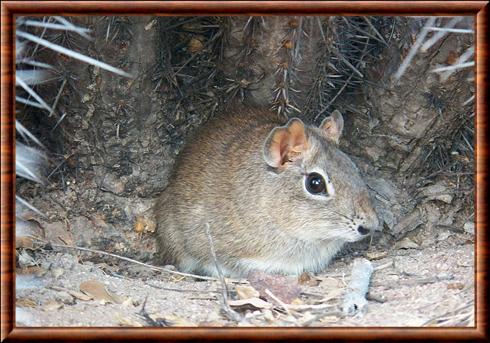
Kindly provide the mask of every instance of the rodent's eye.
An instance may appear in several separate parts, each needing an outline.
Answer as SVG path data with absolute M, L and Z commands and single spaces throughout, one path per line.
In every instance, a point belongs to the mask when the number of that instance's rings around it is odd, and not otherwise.
M 325 194 L 326 192 L 326 183 L 322 175 L 314 172 L 309 174 L 308 174 L 305 180 L 305 184 L 307 191 L 311 193 L 312 194 Z

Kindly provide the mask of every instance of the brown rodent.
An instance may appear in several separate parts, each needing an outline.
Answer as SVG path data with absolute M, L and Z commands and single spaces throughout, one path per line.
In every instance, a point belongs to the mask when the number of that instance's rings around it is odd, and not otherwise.
M 277 114 L 259 110 L 240 108 L 235 114 L 217 117 L 206 124 L 188 143 L 180 155 L 169 185 L 155 204 L 157 227 L 158 262 L 175 265 L 182 271 L 216 275 L 215 263 L 210 252 L 210 243 L 205 229 L 208 224 L 218 262 L 226 276 L 245 276 L 251 269 L 273 273 L 298 275 L 304 271 L 321 271 L 345 243 L 360 240 L 378 226 L 378 218 L 371 204 L 367 189 L 354 163 L 336 147 L 343 128 L 343 117 L 337 110 L 317 128 L 303 124 L 301 120 L 294 118 L 285 123 L 277 118 Z

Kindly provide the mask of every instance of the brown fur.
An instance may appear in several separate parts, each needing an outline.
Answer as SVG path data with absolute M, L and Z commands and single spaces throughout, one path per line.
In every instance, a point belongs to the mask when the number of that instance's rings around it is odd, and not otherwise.
M 337 129 L 334 136 L 327 130 L 302 125 L 281 122 L 275 114 L 266 111 L 238 108 L 236 113 L 221 116 L 210 121 L 190 140 L 180 155 L 169 185 L 155 205 L 157 224 L 157 240 L 160 262 L 175 265 L 183 270 L 215 275 L 205 224 L 209 224 L 218 260 L 226 275 L 242 275 L 251 269 L 261 269 L 269 272 L 295 274 L 305 270 L 315 271 L 323 268 L 346 241 L 354 241 L 363 237 L 356 231 L 359 224 L 372 229 L 379 225 L 365 186 L 355 166 L 348 157 L 337 149 L 334 143 L 340 134 Z M 319 198 L 308 195 L 304 188 L 305 174 L 311 173 L 312 169 L 325 171 L 335 187 L 335 195 Z M 277 155 L 295 157 L 276 163 Z

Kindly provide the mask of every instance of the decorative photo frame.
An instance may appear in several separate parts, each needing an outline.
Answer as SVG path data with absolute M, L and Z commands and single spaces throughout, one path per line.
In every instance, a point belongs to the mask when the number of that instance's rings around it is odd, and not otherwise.
M 131 1 L 115 2 L 30 2 L 4 1 L 1 5 L 2 13 L 1 48 L 2 63 L 1 118 L 1 274 L 1 340 L 53 340 L 124 340 L 135 339 L 160 340 L 208 339 L 219 340 L 231 339 L 258 340 L 300 339 L 307 340 L 340 339 L 344 340 L 375 339 L 395 339 L 484 340 L 488 339 L 487 309 L 488 243 L 486 205 L 488 172 L 486 168 L 488 152 L 486 130 L 487 124 L 488 50 L 487 36 L 488 28 L 488 1 L 422 1 L 418 2 L 370 1 L 314 1 L 308 2 L 276 1 L 201 1 L 135 2 Z M 222 327 L 114 328 L 39 328 L 17 327 L 15 321 L 15 185 L 16 176 L 14 164 L 15 156 L 15 16 L 40 15 L 57 15 L 68 16 L 95 15 L 151 15 L 174 16 L 209 15 L 306 15 L 388 15 L 411 16 L 474 16 L 476 36 L 476 94 L 475 107 L 476 139 L 475 156 L 476 165 L 475 210 L 475 294 L 476 302 L 475 327 L 425 328 L 368 327 L 328 328 L 311 327 L 305 328 Z

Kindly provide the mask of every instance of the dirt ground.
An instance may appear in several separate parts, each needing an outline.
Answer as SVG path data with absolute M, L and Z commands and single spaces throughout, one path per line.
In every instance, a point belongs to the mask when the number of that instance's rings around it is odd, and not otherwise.
M 133 265 L 110 266 L 105 263 L 93 263 L 62 252 L 47 254 L 41 265 L 50 268 L 42 278 L 18 275 L 20 286 L 17 291 L 17 326 L 146 326 L 151 325 L 174 326 L 384 326 L 405 326 L 474 325 L 474 294 L 473 245 L 467 238 L 460 235 L 451 238 L 455 245 L 443 242 L 423 250 L 408 249 L 390 252 L 388 256 L 375 262 L 375 266 L 381 266 L 380 270 L 375 271 L 369 291 L 367 313 L 353 317 L 346 317 L 341 314 L 342 296 L 349 278 L 349 259 L 341 259 L 332 264 L 326 272 L 314 277 L 320 281 L 317 286 L 301 286 L 301 304 L 311 305 L 285 313 L 281 306 L 273 303 L 272 309 L 249 309 L 241 312 L 243 318 L 239 323 L 229 321 L 222 313 L 220 286 L 218 281 L 196 281 L 169 276 L 165 273 L 148 271 Z M 87 300 L 80 295 L 80 284 L 93 279 L 118 296 L 115 302 L 102 299 Z M 147 315 L 159 324 L 149 322 L 142 313 L 143 304 Z M 134 274 L 145 274 L 142 278 Z
M 370 248 L 368 242 L 348 248 L 322 273 L 300 278 L 290 277 L 283 282 L 300 288 L 299 296 L 285 309 L 282 303 L 271 299 L 255 304 L 232 307 L 240 316 L 238 321 L 230 320 L 223 311 L 223 295 L 219 280 L 198 280 L 169 273 L 110 256 L 102 255 L 99 251 L 111 252 L 120 256 L 130 256 L 136 260 L 150 263 L 154 249 L 152 232 L 134 231 L 146 217 L 127 212 L 135 219 L 117 235 L 116 228 L 99 217 L 79 217 L 61 221 L 32 219 L 30 230 L 38 229 L 44 242 L 18 238 L 18 259 L 16 306 L 17 326 L 338 326 L 474 326 L 474 234 L 442 231 L 418 245 L 412 241 L 403 240 L 386 249 L 374 243 Z M 343 299 L 351 277 L 352 260 L 357 257 L 364 257 L 372 261 L 374 271 L 369 288 L 367 310 L 352 317 L 344 315 L 342 311 Z M 144 214 L 151 201 L 138 201 L 127 199 L 116 206 Z M 237 288 L 247 286 L 247 280 L 228 280 L 230 302 L 237 298 Z M 48 209 L 42 195 L 36 204 L 42 210 L 46 210 L 47 216 L 61 213 L 58 208 Z M 92 252 L 57 247 L 74 244 L 78 246 L 93 246 Z

